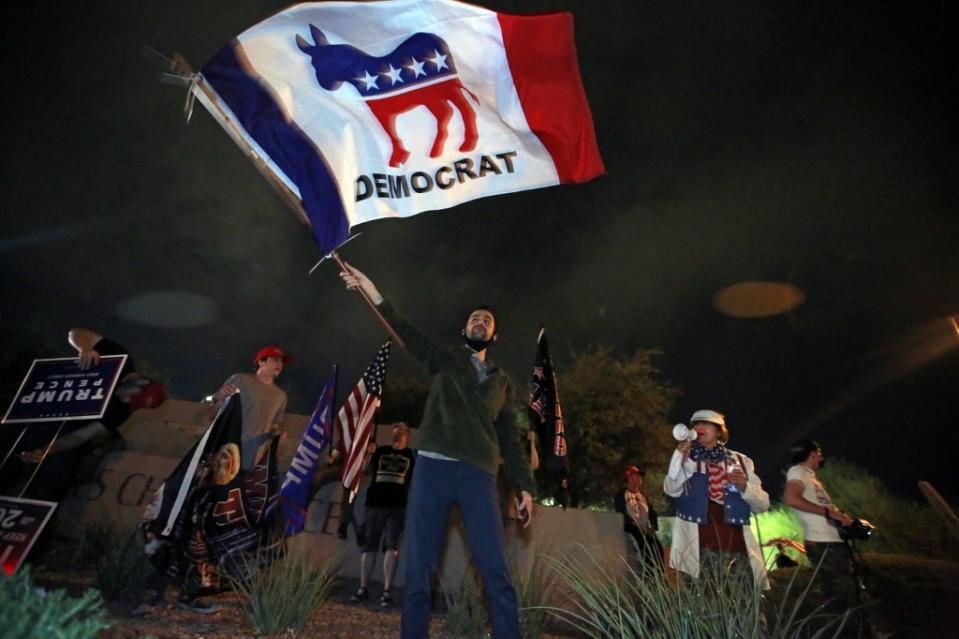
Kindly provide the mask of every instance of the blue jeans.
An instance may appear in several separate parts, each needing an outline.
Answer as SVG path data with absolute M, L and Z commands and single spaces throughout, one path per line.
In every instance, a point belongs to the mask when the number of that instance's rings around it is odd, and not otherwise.
M 405 639 L 422 639 L 428 637 L 431 614 L 431 587 L 437 564 L 444 547 L 444 541 L 451 505 L 456 504 L 459 508 L 473 561 L 481 578 L 491 609 L 492 635 L 495 639 L 516 639 L 520 638 L 516 595 L 505 552 L 505 539 L 494 476 L 466 463 L 434 459 L 420 455 L 415 465 L 407 511 L 406 529 L 408 538 L 401 636 Z

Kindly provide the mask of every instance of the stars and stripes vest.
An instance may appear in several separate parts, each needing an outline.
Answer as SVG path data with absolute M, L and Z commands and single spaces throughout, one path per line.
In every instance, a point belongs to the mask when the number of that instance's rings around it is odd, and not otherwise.
M 707 524 L 708 490 L 708 479 L 705 468 L 705 463 L 701 461 L 697 463 L 697 470 L 686 483 L 683 494 L 676 499 L 676 516 L 686 521 L 699 524 Z M 726 524 L 748 525 L 751 512 L 750 508 L 738 490 L 734 490 L 734 485 L 728 482 L 724 490 L 724 520 Z M 738 457 L 744 471 L 746 467 L 741 454 L 733 453 Z

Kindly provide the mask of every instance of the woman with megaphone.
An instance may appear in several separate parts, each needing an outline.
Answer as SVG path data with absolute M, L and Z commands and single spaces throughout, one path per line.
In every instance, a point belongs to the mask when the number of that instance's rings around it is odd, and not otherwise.
M 755 472 L 752 460 L 744 454 L 725 448 L 730 435 L 724 415 L 712 410 L 698 410 L 690 417 L 691 428 L 679 423 L 673 430 L 674 437 L 680 441 L 672 456 L 664 482 L 664 493 L 676 499 L 676 520 L 673 527 L 670 565 L 688 580 L 696 579 L 704 571 L 709 577 L 727 573 L 723 579 L 754 580 L 768 588 L 762 554 L 749 526 L 751 513 L 765 512 L 769 507 L 769 498 Z

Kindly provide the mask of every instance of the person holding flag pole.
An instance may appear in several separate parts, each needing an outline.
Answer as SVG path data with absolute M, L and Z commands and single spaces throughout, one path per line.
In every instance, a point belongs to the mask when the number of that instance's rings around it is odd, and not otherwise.
M 517 602 L 505 550 L 505 535 L 497 496 L 496 473 L 501 457 L 506 477 L 521 493 L 518 513 L 528 528 L 532 518 L 534 484 L 524 444 L 525 435 L 518 426 L 514 408 L 515 394 L 509 376 L 488 358 L 488 347 L 496 341 L 496 317 L 487 306 L 475 306 L 468 315 L 462 336 L 465 346 L 454 350 L 443 349 L 403 320 L 366 275 L 346 263 L 340 275 L 348 289 L 363 290 L 406 342 L 409 353 L 426 366 L 432 381 L 417 439 L 419 450 L 409 497 L 407 523 L 408 540 L 401 636 L 405 639 L 427 637 L 431 613 L 431 586 L 441 552 L 451 507 L 457 505 L 463 520 L 471 555 L 478 569 L 491 610 L 492 637 L 512 639 L 520 638 Z

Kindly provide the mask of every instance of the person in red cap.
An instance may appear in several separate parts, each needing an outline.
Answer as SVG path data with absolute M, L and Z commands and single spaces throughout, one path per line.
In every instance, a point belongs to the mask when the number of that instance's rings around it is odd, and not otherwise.
M 275 381 L 285 366 L 293 360 L 290 355 L 277 346 L 266 346 L 258 351 L 253 359 L 257 369 L 255 374 L 237 373 L 230 376 L 219 389 L 210 398 L 213 406 L 217 407 L 230 396 L 238 392 L 240 393 L 243 423 L 243 436 L 241 450 L 241 468 L 245 471 L 252 469 L 259 458 L 268 448 L 271 438 L 282 431 L 281 425 L 284 420 L 287 401 L 287 394 L 277 386 Z
M 646 472 L 633 464 L 624 470 L 623 475 L 624 489 L 614 495 L 614 509 L 623 515 L 624 531 L 629 535 L 638 559 L 650 566 L 662 568 L 662 548 L 656 536 L 657 524 L 657 514 L 643 488 Z

